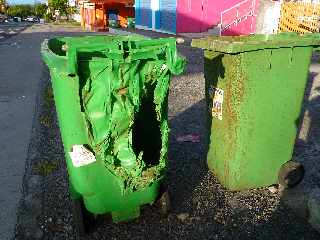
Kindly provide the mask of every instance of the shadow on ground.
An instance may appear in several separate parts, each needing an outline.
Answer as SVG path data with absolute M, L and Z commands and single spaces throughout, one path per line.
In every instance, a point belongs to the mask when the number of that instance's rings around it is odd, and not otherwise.
M 319 129 L 320 115 L 319 109 L 320 105 L 320 78 L 319 74 L 320 70 L 320 63 L 319 65 L 320 56 L 316 52 L 313 56 L 307 86 L 305 92 L 304 100 L 300 118 L 297 120 L 298 132 L 293 156 L 294 160 L 301 162 L 304 166 L 305 170 L 305 176 L 301 184 L 294 188 L 284 191 L 282 198 L 283 202 L 297 213 L 297 215 L 304 219 L 317 229 L 320 230 L 320 164 L 319 160 L 320 146 L 320 127 Z

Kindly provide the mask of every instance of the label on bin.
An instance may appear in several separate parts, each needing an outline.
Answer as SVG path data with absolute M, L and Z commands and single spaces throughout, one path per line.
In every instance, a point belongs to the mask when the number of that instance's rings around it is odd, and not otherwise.
M 69 152 L 70 157 L 75 168 L 76 167 L 80 167 L 88 165 L 96 161 L 96 159 L 93 153 L 84 146 L 82 145 L 73 145 L 72 152 Z
M 213 100 L 212 113 L 212 117 L 214 117 L 220 120 L 222 120 L 222 108 L 223 104 L 224 92 L 222 89 L 217 88 L 213 88 L 212 91 Z

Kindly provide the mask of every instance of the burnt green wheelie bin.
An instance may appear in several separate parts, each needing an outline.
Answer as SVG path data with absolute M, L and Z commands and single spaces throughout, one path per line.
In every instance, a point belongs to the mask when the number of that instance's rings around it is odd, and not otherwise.
M 207 161 L 209 167 L 225 187 L 232 190 L 241 190 L 268 186 L 279 183 L 287 187 L 294 186 L 300 182 L 304 174 L 303 166 L 292 160 L 293 151 L 304 92 L 308 75 L 310 62 L 313 50 L 320 45 L 319 35 L 308 34 L 301 36 L 294 33 L 285 33 L 276 35 L 259 35 L 228 37 L 211 37 L 193 40 L 191 46 L 204 49 L 204 55 L 205 85 L 209 134 L 210 140 Z
M 60 130 L 64 147 L 69 179 L 71 197 L 81 203 L 80 208 L 83 216 L 94 217 L 101 214 L 111 213 L 114 222 L 130 220 L 139 216 L 141 205 L 152 204 L 158 199 L 167 167 L 168 138 L 167 99 L 168 91 L 171 75 L 183 73 L 186 60 L 178 55 L 175 38 L 157 39 L 153 40 L 138 36 L 123 36 L 101 35 L 99 36 L 71 37 L 64 37 L 45 40 L 42 45 L 42 56 L 50 71 L 55 102 Z M 166 209 L 168 199 L 166 195 L 163 205 Z

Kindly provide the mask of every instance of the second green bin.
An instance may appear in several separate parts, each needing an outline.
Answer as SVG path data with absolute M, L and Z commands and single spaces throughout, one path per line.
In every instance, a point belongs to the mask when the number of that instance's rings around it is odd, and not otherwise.
M 230 37 L 209 37 L 205 39 L 194 39 L 191 46 L 204 49 L 206 94 L 210 136 L 210 144 L 207 157 L 208 166 L 215 174 L 223 185 L 232 190 L 240 190 L 267 186 L 278 183 L 278 181 L 291 184 L 299 182 L 303 175 L 303 168 L 291 161 L 297 130 L 297 125 L 309 70 L 310 61 L 314 47 L 320 46 L 320 38 L 310 34 L 302 36 L 292 33 L 284 33 L 276 35 L 261 35 Z M 296 179 L 290 180 L 286 179 L 291 173 Z M 298 170 L 294 175 L 291 171 Z

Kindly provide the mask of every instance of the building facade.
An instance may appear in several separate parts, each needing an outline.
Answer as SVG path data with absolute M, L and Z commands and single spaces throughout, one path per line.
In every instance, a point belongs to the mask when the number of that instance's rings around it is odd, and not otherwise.
M 157 31 L 172 33 L 195 32 L 205 32 L 215 27 L 219 26 L 221 35 L 234 35 L 255 33 L 255 23 L 258 6 L 258 0 L 136 0 L 135 5 L 136 27 L 143 29 L 149 29 Z
M 109 20 L 113 20 L 119 23 L 121 27 L 127 27 L 127 21 L 128 17 L 134 17 L 135 12 L 134 11 L 134 0 L 90 0 L 88 1 L 78 1 L 80 12 L 81 24 L 84 28 L 97 31 L 104 30 L 108 27 Z

